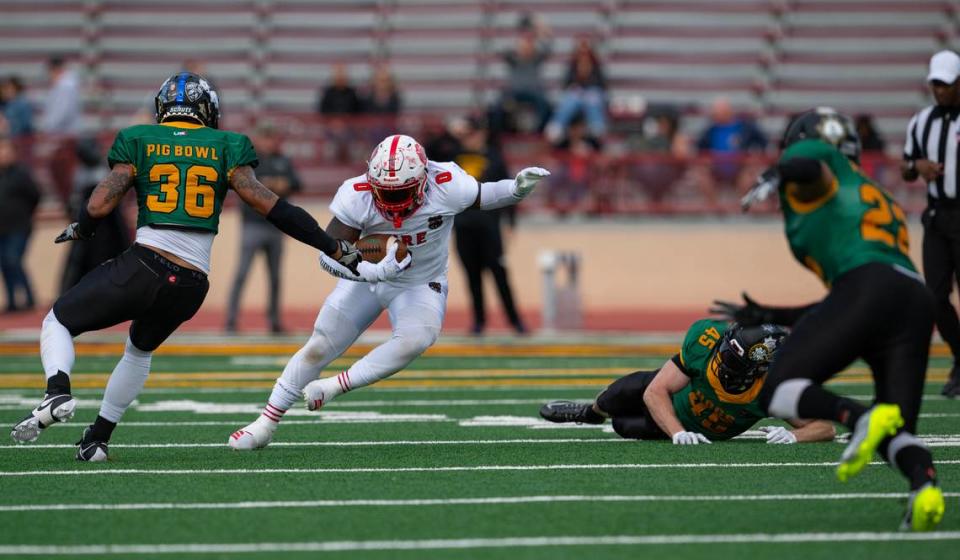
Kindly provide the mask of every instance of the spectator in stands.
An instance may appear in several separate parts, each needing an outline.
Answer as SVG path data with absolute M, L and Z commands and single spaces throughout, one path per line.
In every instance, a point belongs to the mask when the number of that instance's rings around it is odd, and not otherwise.
M 116 208 L 98 224 L 94 237 L 81 243 L 70 243 L 61 278 L 60 291 L 61 295 L 77 284 L 83 276 L 101 264 L 117 256 L 132 244 L 131 233 L 123 214 L 123 205 Z M 103 148 L 95 135 L 88 135 L 79 138 L 76 144 L 76 155 L 78 163 L 75 186 L 68 207 L 68 213 L 75 220 L 79 219 L 80 209 L 86 205 L 96 185 L 109 173 Z
M 767 138 L 751 117 L 736 115 L 729 100 L 722 97 L 714 100 L 710 109 L 710 122 L 699 138 L 697 146 L 701 155 L 709 157 L 710 161 L 697 169 L 697 179 L 708 205 L 714 208 L 718 207 L 717 183 L 734 186 L 737 192 L 746 192 L 757 173 L 757 164 L 752 163 L 750 154 L 764 151 L 767 145 Z
M 240 298 L 253 259 L 261 250 L 266 259 L 269 282 L 269 300 L 267 314 L 271 332 L 278 335 L 284 332 L 280 315 L 281 262 L 284 234 L 274 227 L 269 222 L 246 205 L 241 205 L 242 231 L 240 259 L 230 295 L 226 326 L 226 332 L 236 332 Z M 285 198 L 299 191 L 301 187 L 300 179 L 291 160 L 281 152 L 282 139 L 279 131 L 267 122 L 259 127 L 255 146 L 260 162 L 257 168 L 257 178 L 281 198 Z
M 511 325 L 517 333 L 525 333 L 526 329 L 516 309 L 507 274 L 504 257 L 504 240 L 500 221 L 505 218 L 511 231 L 515 226 L 515 212 L 513 207 L 501 210 L 485 211 L 478 208 L 467 209 L 457 216 L 454 223 L 457 253 L 464 267 L 470 289 L 473 313 L 472 335 L 483 335 L 486 323 L 483 289 L 483 270 L 489 270 L 494 279 L 504 310 Z M 481 182 L 490 182 L 508 178 L 509 174 L 499 147 L 489 142 L 485 124 L 477 118 L 467 119 L 461 138 L 462 149 L 453 160 L 469 174 Z
M 350 83 L 348 72 L 344 64 L 338 63 L 333 65 L 331 81 L 322 91 L 318 104 L 318 112 L 324 115 L 352 115 L 361 112 L 361 102 L 356 90 Z
M 570 123 L 566 137 L 554 146 L 554 163 L 550 169 L 557 169 L 557 178 L 552 184 L 552 188 L 548 190 L 548 204 L 562 216 L 576 209 L 588 193 L 595 170 L 603 166 L 601 159 L 601 143 L 597 138 L 589 134 L 584 119 L 579 115 Z
M 32 229 L 32 217 L 40 199 L 40 193 L 27 168 L 18 163 L 15 143 L 9 138 L 4 137 L 0 139 L 0 198 L 3 202 L 0 206 L 0 269 L 6 289 L 6 313 L 31 309 L 36 305 L 30 282 L 22 263 Z
M 423 145 L 429 159 L 435 161 L 454 161 L 462 149 L 460 138 L 464 133 L 466 125 L 466 119 L 459 117 L 455 117 L 446 122 L 435 119 L 428 121 L 425 127 L 425 140 Z
M 606 131 L 606 79 L 599 59 L 589 38 L 581 38 L 577 43 L 568 66 L 565 87 L 554 115 L 546 129 L 547 139 L 553 143 L 560 141 L 570 123 L 578 113 L 584 115 L 589 132 L 594 138 L 602 139 Z
M 855 117 L 854 122 L 861 141 L 862 152 L 861 165 L 866 173 L 882 183 L 886 183 L 888 169 L 884 156 L 886 143 L 877 130 L 871 114 L 860 114 Z
M 370 81 L 360 96 L 361 111 L 367 115 L 375 115 L 377 118 L 370 119 L 364 128 L 365 144 L 375 144 L 396 130 L 396 117 L 401 109 L 401 97 L 395 81 L 389 67 L 386 63 L 380 63 L 374 66 Z
M 361 109 L 364 114 L 395 115 L 399 114 L 401 107 L 401 97 L 393 76 L 388 65 L 383 62 L 374 67 L 370 82 L 361 98 Z
M 680 130 L 680 117 L 676 110 L 666 109 L 650 113 L 644 121 L 643 134 L 640 138 L 627 138 L 627 146 L 630 152 L 640 155 L 633 169 L 637 179 L 644 187 L 652 204 L 660 204 L 675 184 L 681 179 L 687 168 L 687 161 L 692 154 L 692 143 L 690 138 Z
M 17 76 L 9 76 L 0 80 L 0 100 L 3 106 L 3 114 L 8 124 L 8 134 L 14 138 L 27 136 L 33 133 L 33 109 L 24 92 L 25 88 L 21 79 Z
M 532 108 L 536 117 L 535 127 L 537 131 L 542 130 L 550 115 L 551 107 L 546 95 L 546 89 L 542 77 L 542 66 L 551 54 L 551 30 L 540 18 L 526 13 L 521 17 L 516 45 L 512 51 L 504 53 L 502 58 L 507 67 L 507 75 L 505 87 L 498 102 L 492 107 L 490 117 L 491 135 L 495 137 L 508 128 L 508 119 L 516 126 L 520 108 L 525 105 Z
M 322 91 L 317 106 L 318 112 L 325 117 L 324 122 L 324 131 L 333 149 L 332 155 L 337 161 L 344 163 L 350 160 L 350 148 L 354 138 L 353 132 L 349 123 L 342 117 L 360 114 L 362 108 L 360 98 L 356 90 L 350 83 L 346 65 L 338 63 L 333 65 L 331 81 Z
M 51 86 L 44 101 L 38 128 L 42 132 L 48 135 L 54 146 L 50 161 L 50 171 L 56 191 L 64 205 L 68 204 L 74 181 L 75 151 L 76 138 L 82 128 L 82 99 L 80 79 L 75 69 L 62 57 L 54 57 L 48 60 L 47 68 Z
M 855 117 L 854 123 L 861 140 L 862 152 L 876 152 L 883 153 L 886 147 L 886 142 L 878 132 L 874 123 L 873 116 L 868 114 L 860 114 Z

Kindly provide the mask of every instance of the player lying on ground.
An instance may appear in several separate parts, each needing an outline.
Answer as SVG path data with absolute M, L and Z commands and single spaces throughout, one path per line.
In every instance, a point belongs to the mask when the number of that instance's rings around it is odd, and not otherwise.
M 593 403 L 577 403 L 569 401 L 552 401 L 541 408 L 540 415 L 548 421 L 601 424 L 609 417 L 616 433 L 625 438 L 646 439 L 672 439 L 674 444 L 685 445 L 727 440 L 741 434 L 766 417 L 756 399 L 765 381 L 769 364 L 787 333 L 785 329 L 771 324 L 749 327 L 704 318 L 694 323 L 687 332 L 680 351 L 656 371 L 639 371 L 620 378 L 600 393 Z M 768 443 L 783 444 L 832 440 L 836 432 L 829 422 L 791 419 L 792 431 L 780 426 L 762 426 Z
M 348 242 L 329 237 L 307 212 L 280 199 L 257 180 L 253 170 L 258 161 L 250 140 L 244 135 L 217 129 L 220 112 L 218 94 L 203 77 L 185 72 L 172 76 L 162 86 L 156 98 L 157 124 L 135 126 L 119 131 L 109 154 L 110 174 L 95 188 L 77 223 L 70 224 L 56 242 L 91 238 L 99 220 L 111 212 L 131 187 L 137 192 L 138 214 L 136 243 L 121 255 L 88 273 L 80 282 L 58 299 L 42 323 L 41 357 L 47 380 L 46 394 L 39 406 L 13 427 L 12 438 L 19 443 L 35 441 L 45 427 L 72 418 L 77 404 L 70 394 L 70 373 L 74 363 L 73 338 L 81 333 L 98 330 L 132 319 L 124 355 L 109 378 L 98 417 L 83 433 L 76 456 L 79 461 L 101 461 L 107 459 L 107 443 L 120 417 L 142 389 L 150 370 L 152 352 L 201 306 L 207 292 L 210 254 L 226 192 L 232 188 L 241 199 L 287 234 L 322 251 L 333 262 L 372 277 L 396 270 L 397 263 L 359 263 L 359 252 Z
M 283 415 L 302 395 L 310 410 L 317 410 L 341 394 L 379 381 L 401 370 L 433 344 L 439 336 L 446 306 L 448 249 L 454 217 L 467 208 L 493 209 L 515 204 L 532 192 L 536 184 L 550 173 L 540 168 L 525 168 L 513 179 L 480 183 L 454 163 L 429 162 L 420 143 L 408 136 L 394 134 L 379 144 L 372 153 L 366 174 L 343 182 L 330 206 L 333 217 L 327 229 L 329 234 L 352 241 L 371 234 L 390 234 L 401 238 L 412 254 L 413 264 L 399 278 L 372 284 L 359 282 L 332 259 L 321 257 L 322 266 L 344 277 L 323 303 L 308 343 L 291 358 L 277 382 L 261 415 L 252 423 L 232 434 L 227 443 L 234 449 L 254 449 L 268 446 Z M 323 368 L 339 356 L 387 309 L 392 327 L 392 337 L 338 375 L 316 380 Z
M 776 191 L 785 219 L 788 242 L 796 259 L 819 276 L 830 291 L 825 299 L 812 306 L 772 309 L 748 300 L 745 306 L 718 302 L 731 318 L 743 324 L 773 321 L 794 327 L 773 364 L 759 400 L 762 410 L 774 417 L 824 419 L 846 425 L 853 433 L 836 472 L 842 482 L 859 473 L 872 459 L 876 451 L 910 481 L 911 494 L 902 528 L 929 531 L 941 522 L 945 506 L 930 452 L 916 434 L 934 319 L 934 299 L 908 256 L 909 240 L 903 209 L 859 168 L 860 141 L 849 118 L 825 107 L 801 114 L 788 126 L 779 163 L 764 173 L 744 200 L 745 205 Z M 874 380 L 875 404 L 870 408 L 825 389 L 823 384 L 860 357 L 870 368 Z

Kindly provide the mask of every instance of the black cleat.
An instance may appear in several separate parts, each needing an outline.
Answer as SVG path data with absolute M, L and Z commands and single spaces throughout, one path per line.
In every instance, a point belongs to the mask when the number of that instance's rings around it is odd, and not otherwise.
M 591 403 L 579 403 L 571 401 L 551 401 L 541 407 L 539 412 L 541 417 L 551 422 L 560 423 L 567 423 L 574 422 L 580 424 L 591 424 L 598 425 L 604 423 L 605 418 L 593 410 Z
M 84 430 L 81 440 L 76 443 L 77 447 L 76 460 L 87 462 L 102 462 L 108 460 L 108 448 L 106 442 L 93 440 L 90 436 L 92 431 L 90 426 Z
M 941 395 L 950 398 L 960 397 L 960 365 L 954 365 L 951 371 L 948 379 L 941 391 Z

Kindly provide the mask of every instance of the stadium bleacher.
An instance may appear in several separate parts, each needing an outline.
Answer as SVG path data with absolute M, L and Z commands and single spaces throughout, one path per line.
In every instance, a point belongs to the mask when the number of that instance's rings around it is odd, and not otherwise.
M 416 123 L 468 112 L 496 100 L 507 71 L 499 56 L 514 45 L 518 20 L 526 13 L 535 13 L 552 28 L 552 53 L 543 70 L 552 97 L 560 92 L 571 47 L 579 37 L 591 37 L 602 55 L 610 86 L 610 107 L 613 112 L 668 103 L 684 112 L 684 130 L 693 135 L 705 125 L 705 109 L 713 98 L 725 96 L 737 110 L 753 114 L 770 137 L 778 136 L 788 115 L 811 106 L 829 104 L 846 111 L 871 113 L 893 149 L 901 142 L 909 115 L 928 101 L 922 74 L 930 53 L 957 44 L 960 0 L 481 0 L 218 0 L 202 2 L 143 0 L 0 0 L 0 73 L 24 76 L 31 96 L 38 101 L 46 88 L 45 62 L 50 55 L 75 54 L 83 68 L 90 128 L 118 128 L 128 124 L 131 114 L 149 109 L 150 96 L 158 81 L 190 59 L 200 59 L 225 100 L 224 126 L 246 130 L 257 116 L 266 113 L 291 124 L 298 136 L 290 150 L 306 163 L 324 151 L 322 136 L 297 117 L 314 113 L 320 90 L 330 77 L 332 62 L 344 63 L 354 84 L 366 84 L 374 62 L 387 60 L 402 92 L 405 117 Z M 339 168 L 312 169 L 305 175 L 322 179 L 340 173 Z

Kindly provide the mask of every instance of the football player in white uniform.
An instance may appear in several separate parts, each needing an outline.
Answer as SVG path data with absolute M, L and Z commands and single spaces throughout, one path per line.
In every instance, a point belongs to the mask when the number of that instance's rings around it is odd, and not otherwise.
M 343 393 L 377 382 L 403 369 L 438 339 L 446 308 L 449 241 L 455 216 L 469 207 L 493 209 L 515 204 L 532 192 L 537 182 L 550 174 L 544 168 L 524 168 L 515 178 L 481 184 L 454 163 L 429 161 L 421 145 L 410 136 L 392 135 L 379 144 L 372 153 L 366 174 L 344 181 L 329 207 L 334 215 L 327 229 L 328 234 L 351 241 L 373 234 L 391 234 L 406 243 L 410 254 L 398 264 L 395 259 L 396 244 L 392 244 L 383 262 L 397 263 L 393 267 L 379 266 L 358 277 L 330 258 L 320 258 L 324 269 L 342 277 L 320 311 L 311 337 L 287 364 L 277 381 L 262 414 L 252 423 L 234 432 L 227 441 L 232 448 L 244 451 L 268 446 L 283 415 L 303 395 L 309 410 L 317 410 Z M 388 310 L 393 336 L 340 374 L 317 380 L 321 370 L 344 352 L 366 330 L 384 310 Z

